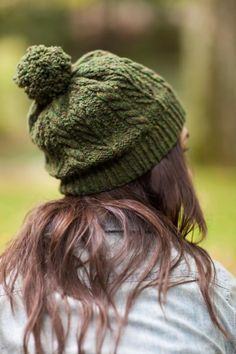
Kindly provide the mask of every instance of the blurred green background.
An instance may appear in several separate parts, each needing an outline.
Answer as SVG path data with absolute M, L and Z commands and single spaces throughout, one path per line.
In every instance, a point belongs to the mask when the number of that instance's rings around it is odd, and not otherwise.
M 71 55 L 74 61 L 84 52 L 98 48 L 110 50 L 120 55 L 129 57 L 154 69 L 168 80 L 176 90 L 188 113 L 187 124 L 191 136 L 190 143 L 189 161 L 192 167 L 195 186 L 205 214 L 209 230 L 208 237 L 202 244 L 214 258 L 220 261 L 236 275 L 236 89 L 236 4 L 235 0 L 178 0 L 55 0 L 1 0 L 0 5 L 0 249 L 4 248 L 6 242 L 14 236 L 21 224 L 24 216 L 28 210 L 39 203 L 59 196 L 57 181 L 50 178 L 43 169 L 43 157 L 30 141 L 27 131 L 27 112 L 30 103 L 23 91 L 18 89 L 13 81 L 16 65 L 28 46 L 33 44 L 60 45 Z

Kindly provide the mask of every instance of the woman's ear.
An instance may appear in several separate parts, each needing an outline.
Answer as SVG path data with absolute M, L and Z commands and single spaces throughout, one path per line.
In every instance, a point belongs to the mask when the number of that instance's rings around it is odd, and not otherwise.
M 183 150 L 186 150 L 187 149 L 187 145 L 189 138 L 190 135 L 188 130 L 186 126 L 184 126 L 181 132 L 180 137 L 180 143 Z

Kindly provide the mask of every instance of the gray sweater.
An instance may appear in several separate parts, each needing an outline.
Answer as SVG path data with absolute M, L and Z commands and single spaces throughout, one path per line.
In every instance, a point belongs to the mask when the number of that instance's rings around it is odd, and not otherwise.
M 215 262 L 217 277 L 213 293 L 214 301 L 220 319 L 225 328 L 232 334 L 234 341 L 228 342 L 223 335 L 212 323 L 196 281 L 176 286 L 170 289 L 167 294 L 167 301 L 164 308 L 164 315 L 157 300 L 157 289 L 149 288 L 143 291 L 136 301 L 129 314 L 128 324 L 124 331 L 118 350 L 118 354 L 231 354 L 236 353 L 236 278 L 217 262 Z M 26 321 L 26 315 L 21 300 L 21 290 L 20 285 L 15 291 L 17 302 L 17 310 L 15 315 L 12 314 L 9 301 L 2 288 L 0 288 L 0 354 L 23 354 L 21 347 L 24 328 Z M 79 321 L 78 310 L 78 302 L 71 298 L 70 305 L 72 310 L 71 327 L 65 354 L 77 354 L 77 347 L 75 333 Z M 185 263 L 181 262 L 178 267 L 171 276 L 177 280 L 181 278 L 196 279 L 197 275 L 195 263 L 191 261 L 191 272 L 188 271 Z M 124 310 L 124 305 L 127 293 L 136 281 L 135 275 L 124 283 L 117 295 L 117 303 L 120 311 Z M 47 354 L 52 354 L 56 347 L 50 329 L 49 323 L 46 318 L 43 334 L 43 343 Z M 95 354 L 94 339 L 95 334 L 94 325 L 91 324 L 85 343 L 86 354 Z M 111 354 L 113 347 L 113 342 L 108 334 L 103 347 L 102 354 Z M 119 237 L 120 231 L 114 232 L 107 230 L 108 235 L 111 239 Z M 31 336 L 30 341 L 30 354 L 33 354 L 33 340 Z M 150 276 L 154 276 L 155 269 Z M 58 293 L 58 300 L 60 303 L 60 297 Z

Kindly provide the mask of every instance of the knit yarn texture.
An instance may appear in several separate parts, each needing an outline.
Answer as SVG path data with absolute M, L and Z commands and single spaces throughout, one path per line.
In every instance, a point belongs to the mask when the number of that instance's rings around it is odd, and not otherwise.
M 29 130 L 32 141 L 45 153 L 45 166 L 50 175 L 60 180 L 60 190 L 63 195 L 85 195 L 110 190 L 128 183 L 145 174 L 164 158 L 177 141 L 185 121 L 185 113 L 172 88 L 162 77 L 150 69 L 127 58 L 120 57 L 107 51 L 97 50 L 85 54 L 72 65 L 70 57 L 59 47 L 46 47 L 42 45 L 30 46 L 17 66 L 15 80 L 19 87 L 23 88 L 30 98 L 34 100 L 28 115 Z

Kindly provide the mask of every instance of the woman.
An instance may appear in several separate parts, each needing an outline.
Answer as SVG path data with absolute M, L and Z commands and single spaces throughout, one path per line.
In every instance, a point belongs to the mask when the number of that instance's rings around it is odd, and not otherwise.
M 184 158 L 188 136 L 184 112 L 172 89 L 165 80 L 151 70 L 126 58 L 121 58 L 111 53 L 97 50 L 86 54 L 71 66 L 71 58 L 58 47 L 47 47 L 40 45 L 30 47 L 18 65 L 15 80 L 34 101 L 28 116 L 29 129 L 32 140 L 44 152 L 47 172 L 60 180 L 60 190 L 64 198 L 43 204 L 29 213 L 16 239 L 12 241 L 0 258 L 0 280 L 1 286 L 0 309 L 0 339 L 1 353 L 67 353 L 171 354 L 176 353 L 187 354 L 196 353 L 215 354 L 236 353 L 236 279 L 198 245 L 206 233 L 206 224 L 191 182 Z M 198 238 L 194 241 L 193 234 L 196 228 Z

